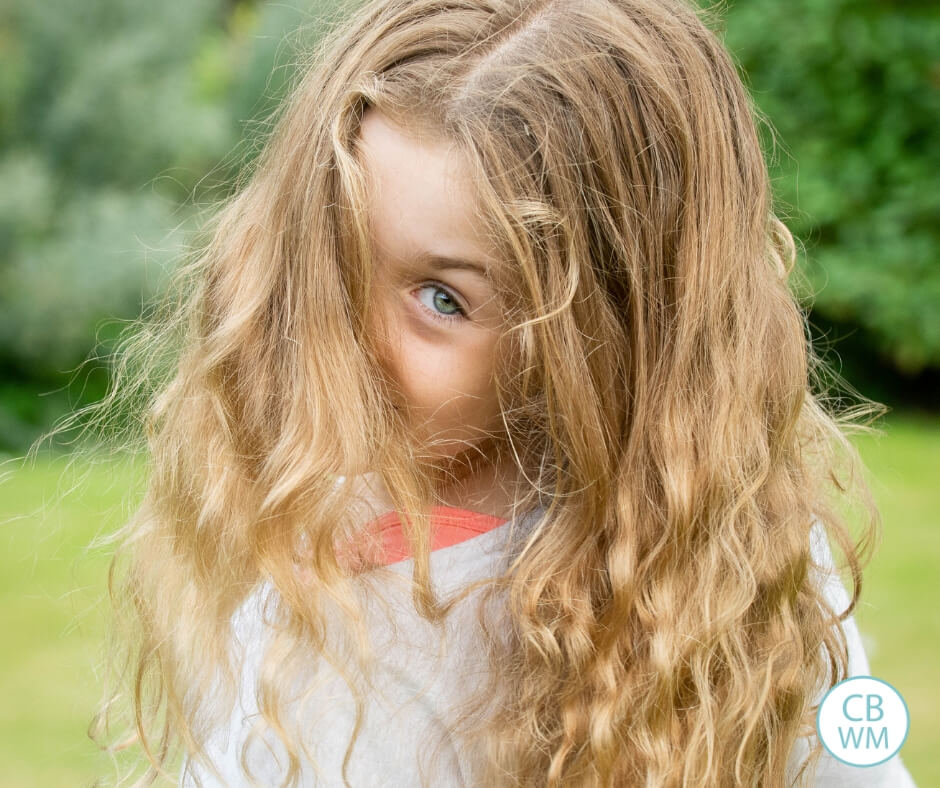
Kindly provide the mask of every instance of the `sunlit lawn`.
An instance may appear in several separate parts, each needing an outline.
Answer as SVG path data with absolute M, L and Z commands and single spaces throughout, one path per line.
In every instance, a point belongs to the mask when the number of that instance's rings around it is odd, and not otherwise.
M 107 555 L 105 551 L 82 552 L 94 536 L 121 523 L 128 506 L 122 499 L 138 478 L 126 462 L 103 462 L 82 479 L 87 467 L 62 475 L 66 463 L 62 459 L 24 468 L 14 461 L 0 469 L 0 628 L 4 644 L 0 656 L 0 781 L 10 788 L 90 785 L 97 774 L 108 775 L 110 767 L 84 733 L 98 697 Z M 857 620 L 866 642 L 873 674 L 893 684 L 904 695 L 912 715 L 912 728 L 901 754 L 920 786 L 940 785 L 940 766 L 933 754 L 940 741 L 940 691 L 932 668 L 940 624 L 933 601 L 936 590 L 935 572 L 940 550 L 940 489 L 936 468 L 940 467 L 940 418 L 915 420 L 891 414 L 884 437 L 857 439 L 871 470 L 874 488 L 884 516 L 884 539 L 869 571 Z
M 940 763 L 935 755 L 940 741 L 940 687 L 935 670 L 937 649 L 940 644 L 940 617 L 937 612 L 937 573 L 940 543 L 940 418 L 903 419 L 889 416 L 884 436 L 867 436 L 855 439 L 871 471 L 870 482 L 883 515 L 882 543 L 871 564 L 863 589 L 861 606 L 856 617 L 865 642 L 872 674 L 891 683 L 904 696 L 911 714 L 911 730 L 900 753 L 919 786 L 940 786 Z

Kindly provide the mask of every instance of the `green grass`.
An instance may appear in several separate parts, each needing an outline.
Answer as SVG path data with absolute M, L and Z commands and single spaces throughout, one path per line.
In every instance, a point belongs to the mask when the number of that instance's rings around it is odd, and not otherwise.
M 882 436 L 859 436 L 855 441 L 871 472 L 869 481 L 882 514 L 883 526 L 882 540 L 864 579 L 861 604 L 855 617 L 865 642 L 872 675 L 890 682 L 905 698 L 911 715 L 911 729 L 900 754 L 919 786 L 940 785 L 940 765 L 934 755 L 940 739 L 940 686 L 933 668 L 940 626 L 935 604 L 937 560 L 940 555 L 940 486 L 937 473 L 940 466 L 940 418 L 893 417 L 890 413 Z
M 0 784 L 13 788 L 91 785 L 97 776 L 113 772 L 110 760 L 87 738 L 86 731 L 100 696 L 106 615 L 106 578 L 109 555 L 104 549 L 88 549 L 94 537 L 118 526 L 129 503 L 124 499 L 134 484 L 131 464 L 110 462 L 74 467 L 65 474 L 66 458 L 44 459 L 24 468 L 17 459 L 0 465 L 0 627 L 5 645 L 0 653 Z
M 11 788 L 90 785 L 96 776 L 111 774 L 111 766 L 84 733 L 100 693 L 101 647 L 106 609 L 103 603 L 108 556 L 105 550 L 83 551 L 96 534 L 106 533 L 122 522 L 137 488 L 137 470 L 126 463 L 107 461 L 62 476 L 66 461 L 45 459 L 28 468 L 12 462 L 0 467 L 0 628 L 5 642 L 0 654 L 0 783 Z M 891 413 L 883 437 L 863 437 L 856 440 L 871 472 L 870 480 L 884 516 L 883 542 L 869 568 L 857 620 L 865 641 L 873 675 L 891 682 L 905 697 L 912 715 L 911 732 L 900 754 L 920 786 L 940 784 L 940 768 L 932 752 L 940 742 L 940 694 L 931 665 L 940 626 L 932 601 L 936 557 L 940 555 L 940 489 L 936 475 L 940 460 L 940 418 L 916 420 Z

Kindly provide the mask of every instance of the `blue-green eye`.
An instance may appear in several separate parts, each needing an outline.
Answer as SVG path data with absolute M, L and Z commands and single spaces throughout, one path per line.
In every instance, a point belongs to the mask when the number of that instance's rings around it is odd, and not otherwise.
M 428 283 L 418 288 L 415 292 L 422 294 L 429 292 L 433 295 L 428 300 L 419 295 L 418 300 L 426 312 L 433 318 L 442 322 L 454 322 L 465 318 L 466 314 L 456 297 L 448 290 L 435 283 Z

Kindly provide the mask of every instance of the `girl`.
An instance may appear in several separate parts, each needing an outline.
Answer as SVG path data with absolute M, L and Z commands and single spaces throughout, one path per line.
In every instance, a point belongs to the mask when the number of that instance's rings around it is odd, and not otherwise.
M 813 390 L 818 364 L 790 285 L 796 245 L 774 213 L 752 105 L 728 55 L 691 6 L 671 0 L 373 0 L 332 31 L 303 71 L 254 170 L 220 212 L 204 250 L 178 278 L 183 299 L 125 346 L 108 407 L 135 390 L 154 369 L 159 379 L 144 417 L 151 471 L 145 499 L 123 531 L 112 597 L 139 634 L 128 656 L 132 735 L 149 757 L 148 781 L 170 768 L 175 743 L 184 746 L 180 785 L 527 786 L 912 785 L 898 756 L 869 770 L 844 765 L 827 754 L 814 735 L 814 713 L 823 693 L 840 679 L 869 671 L 852 616 L 879 521 L 847 434 L 864 410 L 835 414 Z M 854 541 L 835 504 L 838 491 L 854 495 L 870 514 L 864 538 Z M 835 572 L 828 539 L 838 544 L 854 579 L 851 601 Z M 120 685 L 102 709 L 97 735 L 117 713 Z

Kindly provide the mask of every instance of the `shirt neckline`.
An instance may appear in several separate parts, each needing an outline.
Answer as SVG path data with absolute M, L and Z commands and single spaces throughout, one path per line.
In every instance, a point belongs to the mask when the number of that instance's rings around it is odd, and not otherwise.
M 510 520 L 464 508 L 442 505 L 433 505 L 430 510 L 431 520 L 431 553 L 462 543 L 507 524 Z M 371 521 L 369 525 L 378 531 L 383 551 L 381 564 L 385 566 L 412 558 L 398 514 L 392 510 Z

